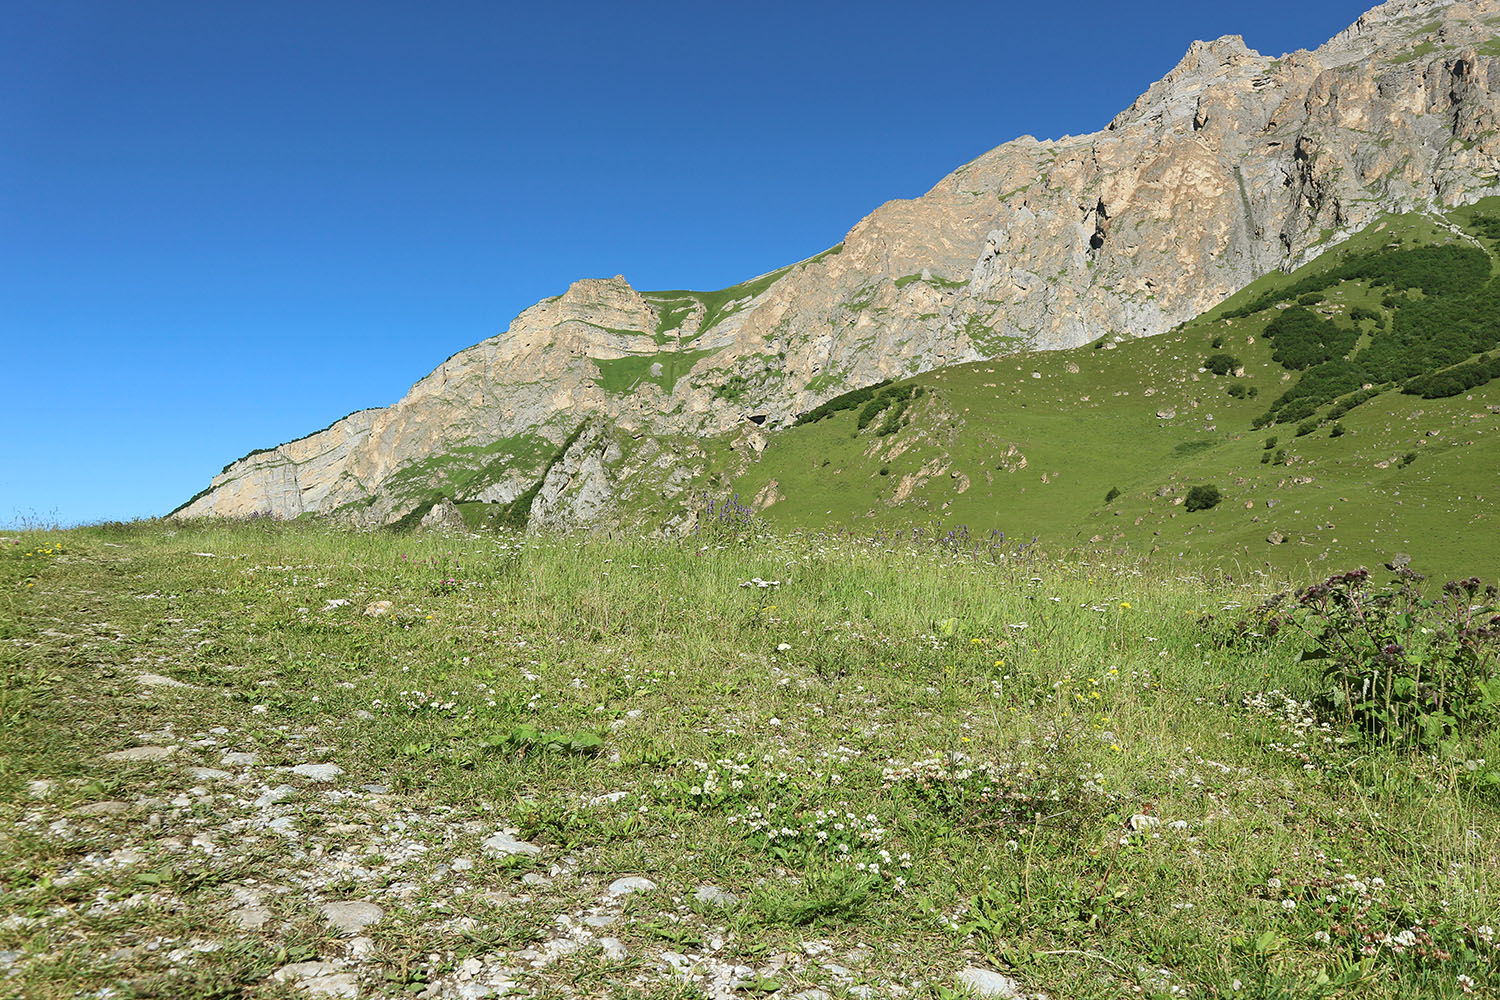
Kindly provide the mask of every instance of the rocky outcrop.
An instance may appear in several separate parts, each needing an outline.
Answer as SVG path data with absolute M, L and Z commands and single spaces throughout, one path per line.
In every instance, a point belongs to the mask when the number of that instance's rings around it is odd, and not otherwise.
M 554 454 L 586 418 L 633 437 L 718 435 L 753 421 L 768 429 L 850 387 L 1022 349 L 1054 349 L 1160 333 L 1202 312 L 1262 274 L 1301 263 L 1387 213 L 1444 209 L 1496 192 L 1500 161 L 1500 58 L 1495 57 L 1500 1 L 1394 0 L 1372 10 L 1325 45 L 1270 59 L 1233 36 L 1193 44 L 1178 65 L 1097 133 L 1048 141 L 1022 136 L 957 169 L 920 198 L 883 204 L 825 254 L 721 292 L 639 292 L 621 277 L 585 280 L 521 313 L 505 332 L 452 357 L 390 408 L 357 413 L 320 433 L 231 464 L 181 516 L 273 514 L 337 510 L 362 523 L 389 522 L 438 495 L 510 501 L 540 478 L 568 477 L 549 500 L 546 482 L 533 505 L 540 524 L 596 517 L 612 503 L 607 449 L 565 471 Z

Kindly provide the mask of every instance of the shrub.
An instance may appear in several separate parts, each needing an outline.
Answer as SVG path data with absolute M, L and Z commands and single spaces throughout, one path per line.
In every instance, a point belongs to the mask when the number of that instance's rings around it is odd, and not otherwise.
M 1321 422 L 1316 418 L 1312 418 L 1300 423 L 1296 430 L 1295 436 L 1301 437 L 1311 433 L 1317 429 Z
M 1224 343 L 1224 338 L 1221 334 L 1214 337 L 1211 343 L 1211 347 L 1216 350 L 1222 348 Z
M 1215 375 L 1228 375 L 1242 366 L 1240 359 L 1227 353 L 1219 353 L 1209 356 L 1204 363 L 1204 368 Z
M 1210 509 L 1218 505 L 1222 500 L 1222 494 L 1216 486 L 1206 484 L 1192 487 L 1187 494 L 1184 506 L 1188 512 Z
M 1279 439 L 1277 435 L 1271 435 L 1264 441 L 1264 450 L 1272 450 L 1277 444 Z
M 1121 491 L 1116 487 L 1112 487 L 1106 494 L 1104 500 L 1104 504 L 1109 504 L 1121 494 Z
M 1342 436 L 1347 432 L 1345 428 L 1340 422 L 1334 422 L 1330 431 L 1330 437 L 1334 438 Z
M 1446 583 L 1439 598 L 1423 600 L 1414 585 L 1419 576 L 1403 569 L 1394 584 L 1373 592 L 1366 569 L 1333 576 L 1298 593 L 1297 602 L 1311 614 L 1308 623 L 1300 626 L 1315 642 L 1302 658 L 1326 660 L 1323 691 L 1317 702 L 1325 717 L 1385 741 L 1434 746 L 1447 736 L 1490 728 L 1500 717 L 1500 617 L 1495 586 L 1483 587 L 1477 577 Z
M 1238 399 L 1244 399 L 1247 394 L 1247 388 L 1242 384 L 1236 383 L 1228 387 L 1227 393 L 1230 397 Z

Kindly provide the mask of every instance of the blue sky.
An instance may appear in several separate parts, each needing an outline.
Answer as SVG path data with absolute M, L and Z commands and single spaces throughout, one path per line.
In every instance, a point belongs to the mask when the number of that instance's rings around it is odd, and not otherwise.
M 1363 2 L 909 3 L 777 3 L 223 2 L 8 0 L 0 12 L 0 325 L 7 431 L 0 439 L 0 524 L 36 516 L 71 523 L 162 514 L 202 487 L 227 460 L 319 428 L 355 408 L 390 404 L 451 353 L 501 331 L 519 311 L 580 277 L 624 274 L 637 288 L 718 288 L 826 249 L 883 200 L 920 195 L 954 167 L 1019 134 L 1053 137 L 1097 130 L 1175 63 L 1192 40 L 1236 32 L 1267 55 L 1319 44 L 1363 12 Z

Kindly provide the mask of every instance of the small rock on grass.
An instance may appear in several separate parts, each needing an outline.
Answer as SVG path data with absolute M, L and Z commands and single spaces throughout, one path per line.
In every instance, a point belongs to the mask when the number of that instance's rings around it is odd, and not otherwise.
M 229 752 L 224 754 L 221 759 L 221 763 L 228 766 L 251 766 L 259 763 L 259 758 L 257 754 L 240 752 Z
M 73 811 L 76 816 L 99 816 L 116 815 L 130 811 L 132 807 L 129 803 L 116 800 L 107 800 L 84 805 Z
M 650 891 L 657 888 L 656 883 L 647 878 L 639 876 L 632 876 L 615 880 L 608 888 L 609 895 L 618 898 L 640 891 Z
M 698 887 L 694 894 L 694 899 L 700 903 L 723 907 L 731 906 L 739 902 L 739 897 L 715 885 L 703 885 Z
M 543 851 L 539 846 L 515 838 L 504 831 L 500 831 L 493 834 L 484 840 L 481 845 L 486 854 L 492 857 L 501 858 L 522 854 L 533 856 L 538 855 Z
M 111 763 L 124 762 L 158 761 L 166 758 L 175 753 L 176 747 L 146 746 L 138 746 L 106 754 L 101 757 L 102 761 Z
M 390 614 L 394 606 L 392 601 L 385 600 L 376 600 L 368 603 L 363 612 L 364 616 L 376 617 Z
M 230 779 L 235 776 L 230 772 L 219 769 L 202 767 L 193 767 L 188 770 L 189 776 L 196 780 L 221 780 Z
M 318 763 L 316 764 L 301 764 L 291 767 L 291 773 L 316 781 L 331 781 L 344 774 L 343 770 L 333 763 Z
M 980 997 L 1018 998 L 1023 996 L 1020 986 L 1014 979 L 992 970 L 969 966 L 957 974 L 957 983 Z
M 604 959 L 608 961 L 623 961 L 627 956 L 627 949 L 620 939 L 613 937 L 603 937 L 599 942 L 602 949 Z
M 192 686 L 167 676 L 150 673 L 141 673 L 136 676 L 136 681 L 140 684 L 146 686 L 152 686 L 182 688 L 187 688 Z
M 326 922 L 345 935 L 355 935 L 366 928 L 380 921 L 384 916 L 384 910 L 378 905 L 362 901 L 336 901 L 323 904 L 321 909 Z

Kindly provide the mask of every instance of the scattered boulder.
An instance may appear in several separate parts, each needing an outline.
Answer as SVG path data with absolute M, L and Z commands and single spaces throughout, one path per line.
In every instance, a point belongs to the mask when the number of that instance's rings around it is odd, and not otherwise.
M 443 532 L 465 532 L 467 528 L 461 513 L 450 499 L 444 498 L 433 505 L 418 523 L 422 529 Z

